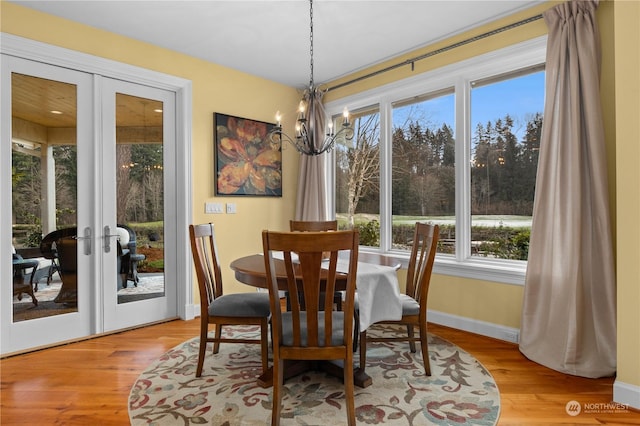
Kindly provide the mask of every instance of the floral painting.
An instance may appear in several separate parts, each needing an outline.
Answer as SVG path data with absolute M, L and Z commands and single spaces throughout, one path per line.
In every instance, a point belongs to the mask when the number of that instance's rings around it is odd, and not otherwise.
M 282 196 L 282 159 L 280 142 L 270 140 L 269 133 L 276 125 L 267 123 L 223 114 L 215 113 L 216 195 Z

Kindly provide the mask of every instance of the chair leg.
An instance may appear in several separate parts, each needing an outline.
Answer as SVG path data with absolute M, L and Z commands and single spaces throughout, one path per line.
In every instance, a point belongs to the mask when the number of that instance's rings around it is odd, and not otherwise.
M 59 268 L 55 259 L 52 259 L 52 262 L 49 268 L 46 285 L 49 286 L 52 280 L 52 277 L 54 273 L 59 272 Z
M 358 312 L 354 312 L 354 329 L 353 348 L 353 352 L 357 351 L 358 345 L 360 332 L 359 327 L 359 316 Z
M 366 330 L 361 332 L 360 333 L 360 346 L 359 363 L 359 367 L 362 372 L 364 372 L 366 367 L 366 356 L 367 346 L 366 342 L 367 338 L 366 335 Z
M 274 359 L 273 370 L 273 386 L 272 409 L 272 413 L 271 426 L 279 426 L 280 422 L 281 410 L 281 402 L 283 382 L 283 360 L 279 359 L 276 362 Z
M 345 359 L 344 366 L 344 374 L 343 378 L 345 390 L 345 402 L 347 410 L 347 421 L 349 426 L 356 426 L 355 418 L 354 383 L 354 379 L 353 360 L 351 356 L 351 359 Z
M 428 350 L 428 344 L 427 339 L 428 341 L 427 324 L 425 323 L 420 325 L 420 336 L 422 356 L 425 369 L 425 376 L 431 376 L 430 365 L 429 355 Z
M 198 358 L 197 368 L 196 373 L 196 377 L 201 377 L 205 355 L 207 343 L 207 339 L 208 329 L 206 326 L 201 326 L 201 331 L 199 347 Z
M 263 373 L 267 371 L 268 367 L 268 323 L 265 317 L 260 326 L 261 328 L 261 349 L 262 369 Z
M 219 352 L 220 342 L 221 337 L 222 325 L 220 324 L 215 324 L 215 338 L 216 340 L 214 342 L 213 353 L 216 354 Z
M 342 294 L 341 292 L 335 292 L 334 295 L 334 302 L 338 311 L 343 311 L 343 307 Z
M 416 351 L 414 328 L 413 324 L 408 324 L 406 325 L 407 329 L 407 332 L 409 340 L 410 350 L 413 353 L 417 352 Z

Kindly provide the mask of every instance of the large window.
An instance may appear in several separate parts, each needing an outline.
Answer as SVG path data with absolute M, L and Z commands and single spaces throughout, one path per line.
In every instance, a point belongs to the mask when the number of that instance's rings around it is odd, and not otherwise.
M 438 223 L 441 232 L 436 265 L 436 272 L 510 283 L 523 283 L 526 269 L 544 99 L 544 68 L 546 37 L 537 39 L 359 94 L 327 103 L 327 112 L 338 118 L 345 105 L 352 109 L 355 136 L 352 141 L 340 145 L 334 150 L 335 172 L 328 188 L 334 188 L 334 208 L 341 227 L 355 227 L 360 229 L 362 250 L 374 250 L 402 257 L 408 255 L 415 221 Z

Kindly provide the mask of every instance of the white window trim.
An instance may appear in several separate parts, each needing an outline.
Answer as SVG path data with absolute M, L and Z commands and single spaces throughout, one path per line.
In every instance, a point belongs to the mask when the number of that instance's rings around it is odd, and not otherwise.
M 524 285 L 527 262 L 521 261 L 500 260 L 471 257 L 470 236 L 471 229 L 470 208 L 470 148 L 471 144 L 470 113 L 470 82 L 542 64 L 546 61 L 547 36 L 542 36 L 476 57 L 327 103 L 326 108 L 327 119 L 340 114 L 345 106 L 354 110 L 377 105 L 380 111 L 381 143 L 386 146 L 391 137 L 392 120 L 391 113 L 392 103 L 447 88 L 455 88 L 456 182 L 456 235 L 456 255 L 437 255 L 434 267 L 435 273 L 509 284 Z M 360 251 L 388 254 L 401 260 L 408 259 L 409 253 L 391 249 L 389 231 L 390 227 L 390 186 L 384 183 L 391 181 L 390 167 L 384 167 L 390 160 L 389 150 L 381 149 L 381 192 L 380 197 L 381 245 L 380 250 L 364 247 Z M 335 212 L 335 153 L 331 153 L 333 161 L 328 161 L 327 185 L 329 196 L 328 204 L 331 212 Z

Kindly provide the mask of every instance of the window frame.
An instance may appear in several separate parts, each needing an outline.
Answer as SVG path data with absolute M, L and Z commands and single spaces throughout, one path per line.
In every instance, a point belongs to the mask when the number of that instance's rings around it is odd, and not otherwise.
M 408 260 L 409 252 L 391 249 L 391 228 L 392 222 L 391 201 L 391 175 L 392 105 L 410 98 L 453 88 L 455 111 L 454 127 L 456 144 L 455 155 L 455 171 L 456 187 L 455 191 L 456 231 L 455 255 L 437 254 L 434 269 L 434 273 L 524 286 L 527 262 L 525 261 L 471 257 L 470 175 L 471 145 L 472 131 L 470 122 L 471 110 L 470 96 L 472 82 L 502 75 L 544 64 L 546 60 L 547 35 L 545 35 L 395 82 L 329 102 L 324 106 L 328 120 L 341 114 L 345 106 L 352 110 L 378 106 L 380 116 L 380 248 L 362 247 L 361 252 L 391 256 L 404 263 Z M 335 153 L 331 152 L 326 163 L 327 170 L 326 177 L 329 211 L 335 214 Z

